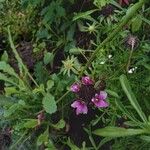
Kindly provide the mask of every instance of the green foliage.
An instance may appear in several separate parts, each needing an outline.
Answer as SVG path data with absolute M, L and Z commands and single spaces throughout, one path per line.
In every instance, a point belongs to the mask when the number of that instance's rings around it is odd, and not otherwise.
M 145 130 L 143 129 L 128 129 L 116 127 L 105 127 L 107 128 L 99 129 L 93 132 L 95 134 L 100 136 L 109 137 L 114 137 L 112 138 L 118 137 L 131 136 L 145 133 Z
M 50 114 L 55 113 L 57 110 L 56 102 L 54 98 L 51 94 L 47 93 L 44 97 L 42 102 L 43 104 L 43 106 L 46 112 Z
M 127 150 L 125 149 L 138 150 L 144 149 L 148 150 L 150 146 L 150 122 L 149 115 L 150 105 L 149 100 L 150 94 L 150 66 L 149 55 L 150 51 L 149 34 L 150 25 L 149 16 L 149 5 L 146 0 L 134 1 L 129 1 L 129 5 L 124 4 L 120 5 L 117 0 L 96 0 L 92 1 L 56 0 L 49 0 L 45 1 L 39 0 L 21 0 L 21 2 L 16 0 L 0 0 L 0 103 L 0 127 L 3 131 L 9 127 L 13 130 L 11 132 L 12 141 L 10 149 L 39 149 L 44 146 L 46 150 L 62 149 L 66 146 L 73 150 L 98 150 L 107 145 L 112 149 Z M 77 82 L 85 75 L 89 75 L 95 82 L 96 91 L 99 92 L 99 88 L 106 91 L 108 95 L 107 101 L 111 105 L 106 109 L 101 109 L 93 108 L 92 111 L 96 113 L 90 118 L 90 114 L 82 125 L 72 117 L 73 113 L 70 106 L 75 97 L 69 90 L 72 83 Z M 72 124 L 71 119 L 76 122 L 75 126 L 83 129 L 88 138 L 80 141 L 69 136 Z M 130 45 L 137 44 L 136 50 L 132 51 L 131 61 L 128 62 L 130 55 Z M 82 93 L 78 93 L 76 99 L 79 95 L 86 94 L 87 95 L 93 91 L 85 92 L 82 88 Z M 129 35 L 137 36 L 138 40 L 128 39 Z M 29 42 L 32 47 L 28 48 L 28 44 L 21 44 Z M 102 136 L 99 141 L 95 135 Z M 79 131 L 74 131 L 76 135 Z M 30 59 L 29 55 L 33 55 Z M 87 119 L 90 122 L 86 123 Z

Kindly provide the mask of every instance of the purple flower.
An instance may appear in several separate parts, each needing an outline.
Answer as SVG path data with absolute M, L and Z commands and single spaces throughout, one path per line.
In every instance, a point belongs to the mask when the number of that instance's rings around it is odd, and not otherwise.
M 108 107 L 109 105 L 105 100 L 107 97 L 107 93 L 104 91 L 100 91 L 100 93 L 99 94 L 95 94 L 95 95 L 94 99 L 93 97 L 91 101 L 93 102 L 95 106 L 99 108 Z
M 71 105 L 71 107 L 76 108 L 76 115 L 83 114 L 87 114 L 88 110 L 87 106 L 85 102 L 80 100 L 78 100 L 74 101 Z
M 88 76 L 84 76 L 84 78 L 83 76 L 81 80 L 82 84 L 87 85 L 92 85 L 94 83 L 92 79 Z
M 70 90 L 75 93 L 79 92 L 80 88 L 80 85 L 77 83 L 73 83 L 75 84 L 71 85 Z

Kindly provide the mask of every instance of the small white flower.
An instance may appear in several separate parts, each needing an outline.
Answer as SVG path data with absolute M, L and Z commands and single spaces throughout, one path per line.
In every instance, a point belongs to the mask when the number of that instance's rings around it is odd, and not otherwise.
M 108 56 L 109 59 L 113 57 L 112 56 L 111 54 L 109 55 Z
M 99 63 L 102 64 L 102 65 L 106 63 L 103 61 Z

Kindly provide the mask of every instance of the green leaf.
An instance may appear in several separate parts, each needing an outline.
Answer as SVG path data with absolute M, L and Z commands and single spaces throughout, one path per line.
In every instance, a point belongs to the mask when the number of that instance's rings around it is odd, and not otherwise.
M 134 94 L 131 89 L 129 82 L 126 76 L 125 75 L 121 75 L 120 78 L 121 85 L 130 102 L 131 104 L 137 112 L 141 118 L 144 122 L 147 122 L 147 119 L 140 106 Z
M 146 136 L 144 135 L 140 137 L 141 139 L 145 141 L 150 143 L 150 136 Z
M 135 32 L 139 30 L 142 24 L 142 20 L 140 16 L 139 15 L 137 16 L 134 18 L 133 18 L 132 22 L 131 26 L 132 24 L 132 32 Z
M 1 57 L 1 61 L 8 62 L 8 54 L 5 50 L 3 54 Z
M 56 102 L 54 98 L 51 94 L 47 93 L 43 99 L 42 104 L 43 102 L 43 106 L 46 112 L 50 114 L 55 113 L 57 111 L 57 107 Z
M 46 65 L 53 62 L 54 54 L 49 52 L 46 52 L 44 55 L 44 64 Z
M 44 133 L 39 136 L 37 140 L 37 145 L 39 146 L 46 142 L 48 142 L 49 133 L 48 132 L 48 128 Z
M 62 119 L 56 124 L 52 126 L 57 129 L 57 130 L 62 129 L 65 127 L 65 121 Z
M 0 73 L 0 80 L 2 80 L 11 84 L 18 87 L 17 83 L 14 82 L 12 78 L 8 78 L 5 74 Z
M 10 65 L 3 61 L 1 61 L 0 64 L 0 70 L 8 74 L 17 78 L 19 78 L 17 74 L 16 74 L 14 70 Z
M 4 111 L 4 117 L 9 117 L 10 116 L 17 111 L 20 107 L 20 105 L 18 104 L 13 104 L 13 105 L 9 107 L 9 109 Z
M 106 92 L 110 95 L 116 98 L 120 98 L 118 94 L 115 92 L 111 90 L 108 90 L 107 88 Z
M 114 138 L 118 137 L 122 137 L 136 135 L 145 133 L 145 130 L 143 129 L 128 129 L 117 127 L 105 127 L 107 128 L 98 129 L 93 132 L 95 134 L 99 136 L 108 137 L 112 137 Z
M 27 119 L 28 121 L 24 123 L 24 128 L 35 128 L 38 124 L 38 120 L 36 119 Z
M 86 18 L 90 16 L 89 15 L 98 10 L 96 9 L 92 10 L 90 10 L 85 12 L 81 12 L 77 14 L 73 17 L 73 21 L 75 21 L 82 18 Z
M 46 88 L 47 91 L 51 89 L 54 85 L 54 81 L 52 80 L 48 80 L 47 85 L 47 90 Z

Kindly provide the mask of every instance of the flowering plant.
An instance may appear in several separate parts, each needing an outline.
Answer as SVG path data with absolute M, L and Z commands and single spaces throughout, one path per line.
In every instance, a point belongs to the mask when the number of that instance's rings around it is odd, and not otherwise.
M 72 84 L 71 88 L 69 89 L 73 92 L 77 94 L 78 98 L 78 99 L 74 101 L 71 105 L 71 107 L 75 108 L 76 109 L 76 113 L 77 115 L 82 114 L 87 114 L 88 112 L 88 107 L 89 107 L 93 106 L 90 104 L 94 104 L 95 107 L 100 108 L 104 108 L 109 106 L 110 105 L 106 102 L 107 94 L 105 91 L 100 91 L 95 89 L 94 86 L 94 81 L 88 76 L 84 76 L 83 78 L 82 76 L 81 83 L 76 83 Z M 89 92 L 90 91 L 92 92 Z

